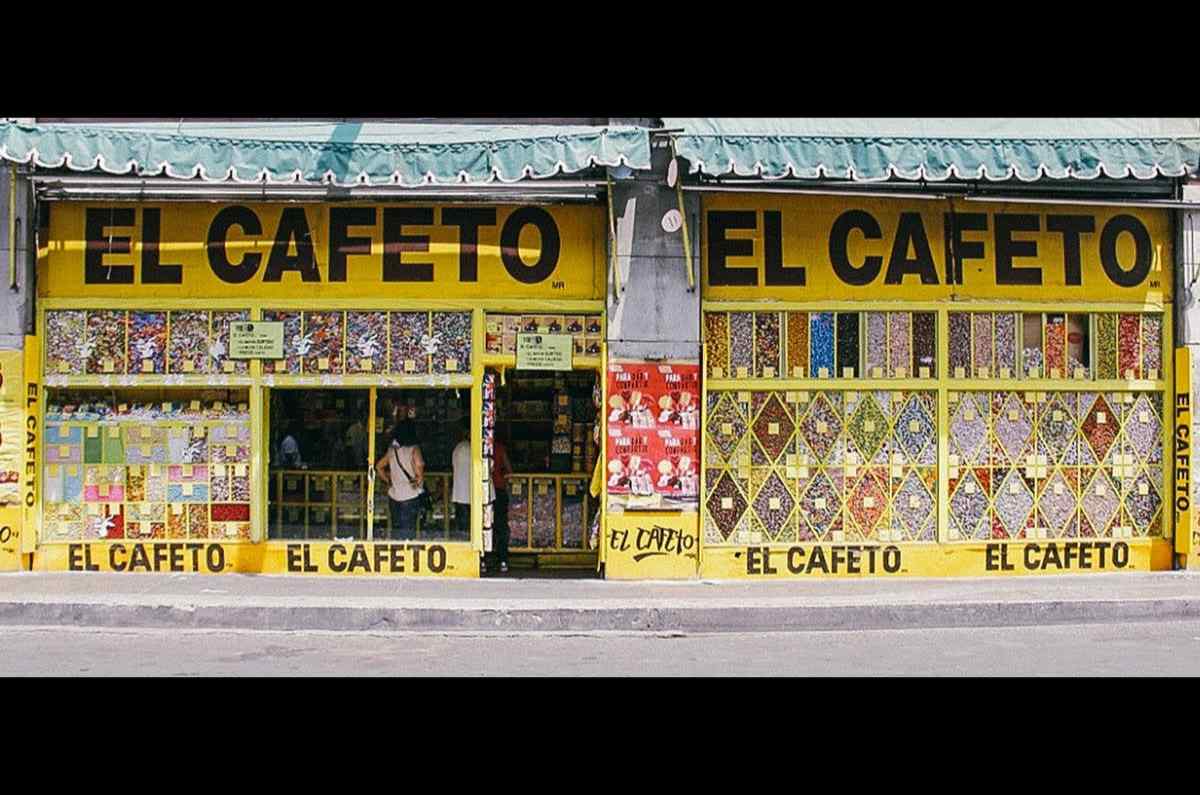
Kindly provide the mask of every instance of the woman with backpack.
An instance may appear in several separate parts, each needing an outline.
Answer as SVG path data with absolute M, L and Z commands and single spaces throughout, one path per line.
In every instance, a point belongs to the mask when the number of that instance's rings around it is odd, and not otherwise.
M 417 521 L 422 501 L 425 464 L 417 440 L 414 423 L 406 419 L 401 421 L 393 428 L 392 441 L 388 449 L 375 465 L 377 475 L 387 484 L 391 521 L 390 538 L 394 540 L 415 540 Z

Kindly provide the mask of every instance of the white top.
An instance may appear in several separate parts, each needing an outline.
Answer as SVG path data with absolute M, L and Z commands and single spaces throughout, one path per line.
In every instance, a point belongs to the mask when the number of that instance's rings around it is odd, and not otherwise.
M 471 504 L 471 445 L 469 440 L 463 440 L 455 447 L 452 456 L 453 474 L 452 501 L 456 503 Z
M 413 451 L 417 448 L 409 446 L 402 447 L 394 442 L 389 449 L 388 462 L 388 476 L 390 483 L 388 490 L 388 496 L 393 500 L 399 502 L 410 500 L 420 495 L 423 491 L 423 487 L 413 488 L 410 483 L 408 475 L 416 476 L 413 458 Z M 408 476 L 398 463 L 407 470 Z
M 289 434 L 283 440 L 280 447 L 280 451 L 281 465 L 285 467 L 297 467 L 303 464 L 301 459 L 299 446 L 295 438 Z

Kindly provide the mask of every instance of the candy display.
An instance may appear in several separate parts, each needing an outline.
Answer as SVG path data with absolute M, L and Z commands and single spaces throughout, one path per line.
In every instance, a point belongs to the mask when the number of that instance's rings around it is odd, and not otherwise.
M 82 343 L 86 352 L 86 370 L 88 374 L 109 374 L 125 372 L 126 348 L 126 313 L 122 311 L 90 310 L 87 313 L 86 334 Z
M 995 373 L 993 357 L 993 331 L 992 314 L 985 312 L 971 313 L 971 365 L 968 371 L 972 377 L 985 378 L 993 377 Z
M 232 311 L 213 311 L 211 322 L 211 333 L 209 350 L 210 358 L 210 371 L 216 373 L 243 375 L 249 373 L 249 363 L 246 359 L 236 360 L 229 357 L 231 331 L 230 324 L 249 320 L 250 315 L 247 310 L 234 310 Z M 287 349 L 287 328 L 285 324 L 285 352 Z
M 757 532 L 767 541 L 781 542 L 849 539 L 933 541 L 936 536 L 936 502 L 937 454 L 936 395 L 929 391 L 878 391 L 759 392 L 710 391 L 705 426 L 707 436 L 705 478 L 709 485 L 703 508 L 706 537 L 713 543 L 752 543 Z
M 197 373 L 205 373 L 209 371 L 209 330 L 210 320 L 209 313 L 205 311 L 172 311 L 169 316 L 168 367 L 169 372 L 182 374 Z
M 774 378 L 780 375 L 782 366 L 781 355 L 782 350 L 780 320 L 780 314 L 775 312 L 755 312 L 754 317 L 755 328 L 754 333 L 754 378 Z
M 1117 350 L 1118 354 L 1118 378 L 1141 378 L 1141 362 L 1139 352 L 1141 338 L 1139 316 L 1132 314 L 1120 314 L 1118 320 Z
M 136 538 L 141 539 L 205 537 L 208 503 L 222 501 L 242 505 L 234 512 L 249 522 L 249 417 L 246 405 L 214 400 L 192 400 L 127 402 L 119 398 L 51 390 L 45 409 L 45 432 L 48 446 L 44 476 L 47 502 L 87 508 L 86 519 L 61 518 L 62 511 L 44 514 L 49 536 L 59 540 Z M 205 439 L 226 434 L 232 425 L 236 452 L 226 464 L 214 465 L 205 456 Z
M 993 392 L 950 393 L 949 455 L 950 513 L 953 540 L 989 538 L 1019 538 L 1118 537 L 1124 534 L 1155 534 L 1161 526 L 1163 482 L 1162 469 L 1162 393 L 1032 392 Z M 1136 506 L 1131 500 L 1130 488 L 1138 489 Z
M 859 338 L 859 313 L 844 313 L 837 313 L 836 322 L 836 354 L 837 358 L 836 369 L 838 377 L 850 378 L 858 376 L 860 351 Z
M 705 327 L 705 352 L 707 363 L 707 375 L 712 378 L 723 378 L 731 375 L 729 361 L 728 314 L 719 312 L 704 313 Z
M 263 371 L 269 373 L 299 375 L 301 370 L 303 339 L 301 317 L 300 312 L 264 310 L 261 317 L 265 321 L 283 323 L 283 347 L 284 359 L 277 361 L 266 360 L 263 364 Z M 213 351 L 215 360 L 217 352 L 224 356 L 227 352 L 227 347 L 223 347 L 214 341 Z
M 85 312 L 81 310 L 50 310 L 45 313 L 45 364 L 47 373 L 81 375 L 87 370 L 88 348 L 86 342 L 86 321 Z
M 470 312 L 434 312 L 431 314 L 432 346 L 437 346 L 432 356 L 433 373 L 454 373 L 471 372 L 472 317 Z
M 509 513 L 508 517 L 510 532 L 510 548 L 524 547 L 528 548 L 530 544 L 530 479 L 513 477 L 509 479 L 510 491 Z
M 128 313 L 128 336 L 126 372 L 142 374 L 161 374 L 166 372 L 167 327 L 167 312 L 155 312 L 132 311 Z
M 809 322 L 807 313 L 801 312 L 788 312 L 787 317 L 787 370 L 784 376 L 789 378 L 807 377 L 809 360 Z
M 869 312 L 865 314 L 866 332 L 865 367 L 865 375 L 870 378 L 885 378 L 887 363 L 887 327 L 886 314 L 882 312 Z
M 391 312 L 390 316 L 391 360 L 389 370 L 398 374 L 417 375 L 429 373 L 429 356 L 423 342 L 429 338 L 429 313 L 419 312 Z
M 554 479 L 532 478 L 533 493 L 531 500 L 531 546 L 540 548 L 556 546 L 557 505 L 556 484 Z
M 834 314 L 829 312 L 811 313 L 810 338 L 810 377 L 815 376 L 821 378 L 836 377 L 834 366 Z
M 904 378 L 912 375 L 911 370 L 912 349 L 911 342 L 912 316 L 907 312 L 888 312 L 888 342 L 890 377 Z
M 744 378 L 750 377 L 753 371 L 754 351 L 754 313 L 744 312 L 730 313 L 730 359 L 731 377 Z
M 1097 368 L 1097 378 L 1104 380 L 1118 379 L 1117 344 L 1117 315 L 1110 313 L 1100 313 L 1095 315 Z
M 332 311 L 326 312 L 313 311 L 303 313 L 302 337 L 298 349 L 302 359 L 302 371 L 306 374 L 330 374 L 342 372 L 344 336 L 344 313 Z
M 518 333 L 568 334 L 572 337 L 575 355 L 580 356 L 595 356 L 599 354 L 601 336 L 603 329 L 601 315 L 511 315 L 488 313 L 486 317 L 486 351 L 491 354 L 515 355 Z
M 386 372 L 388 341 L 388 314 L 384 312 L 358 312 L 352 311 L 346 313 L 347 334 L 346 339 L 346 362 L 345 369 L 347 373 L 366 372 Z

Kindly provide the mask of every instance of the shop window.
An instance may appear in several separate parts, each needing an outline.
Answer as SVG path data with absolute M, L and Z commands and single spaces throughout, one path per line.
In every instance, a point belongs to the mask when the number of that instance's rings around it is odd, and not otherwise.
M 156 390 L 98 391 L 67 389 L 48 389 L 45 417 L 46 452 L 43 469 L 44 502 L 43 517 L 44 538 L 48 541 L 146 539 L 197 539 L 250 540 L 250 426 L 246 392 L 235 390 Z
M 284 323 L 284 359 L 264 362 L 265 373 L 299 375 L 328 375 L 374 373 L 413 375 L 469 373 L 472 366 L 472 313 L 468 311 L 429 312 L 425 311 L 309 311 L 265 310 L 262 319 Z
M 1163 401 L 1161 392 L 949 392 L 950 416 L 948 466 L 950 540 L 964 540 L 1105 537 L 1112 538 L 1160 535 L 1163 528 Z
M 249 372 L 248 361 L 229 359 L 230 323 L 250 319 L 248 310 L 199 311 L 107 310 L 51 310 L 46 312 L 46 371 L 49 376 L 94 375 L 182 375 L 216 373 L 245 375 Z
M 572 336 L 575 357 L 599 357 L 603 335 L 602 317 L 598 315 L 525 315 L 488 313 L 486 321 L 486 353 L 493 355 L 514 356 L 516 352 L 517 335 L 521 333 L 565 334 Z
M 746 312 L 706 312 L 704 317 L 706 372 L 713 379 L 855 379 L 862 378 L 885 379 L 936 378 L 936 318 L 933 312 Z
M 1159 380 L 1162 376 L 1163 339 L 1162 316 L 1156 313 L 1065 313 L 951 312 L 949 316 L 949 354 L 951 375 L 955 378 L 1126 380 L 1137 379 Z M 1020 367 L 1015 367 L 1015 356 L 1020 350 Z
M 707 544 L 727 544 L 865 540 L 932 542 L 936 535 L 937 416 L 935 392 L 886 391 L 709 391 L 706 424 L 704 531 Z

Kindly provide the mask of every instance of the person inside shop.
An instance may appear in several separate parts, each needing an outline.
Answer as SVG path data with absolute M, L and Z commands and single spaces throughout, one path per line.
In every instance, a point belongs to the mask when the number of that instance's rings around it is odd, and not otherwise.
M 356 418 L 346 431 L 344 440 L 345 448 L 345 456 L 347 464 L 350 468 L 356 468 L 368 459 L 367 451 L 368 443 L 366 428 L 360 419 Z
M 508 573 L 508 548 L 510 533 L 508 521 L 509 495 L 507 481 L 512 472 L 505 445 L 500 440 L 495 439 L 492 463 L 492 481 L 495 497 L 493 509 L 493 536 L 495 556 L 501 573 Z
M 454 449 L 452 455 L 453 480 L 452 485 L 452 500 L 454 504 L 456 531 L 459 536 L 470 536 L 471 469 L 470 421 L 465 416 L 460 422 L 460 440 Z
M 376 474 L 387 485 L 391 522 L 391 539 L 396 540 L 411 540 L 416 538 L 416 528 L 423 487 L 425 464 L 417 439 L 414 422 L 406 419 L 394 425 L 391 443 L 385 453 L 375 464 Z
M 307 465 L 303 462 L 299 445 L 300 427 L 298 423 L 293 422 L 288 426 L 286 434 L 280 444 L 279 453 L 279 466 L 285 469 L 306 469 Z

